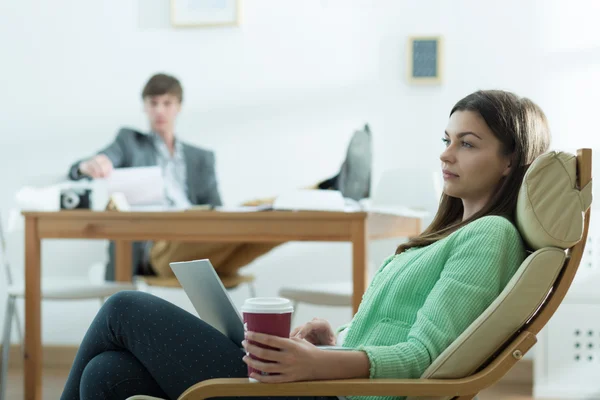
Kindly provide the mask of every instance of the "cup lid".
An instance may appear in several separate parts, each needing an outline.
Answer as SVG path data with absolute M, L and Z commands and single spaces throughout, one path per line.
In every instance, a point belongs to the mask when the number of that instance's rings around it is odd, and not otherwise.
M 293 307 L 292 303 L 289 299 L 277 297 L 259 297 L 253 298 L 246 299 L 241 309 L 242 312 L 251 313 L 282 313 L 293 312 Z

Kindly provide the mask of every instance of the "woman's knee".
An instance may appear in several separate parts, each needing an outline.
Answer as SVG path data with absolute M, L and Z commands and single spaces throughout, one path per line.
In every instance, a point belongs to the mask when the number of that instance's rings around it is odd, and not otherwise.
M 115 369 L 111 364 L 116 360 L 114 352 L 105 352 L 99 354 L 89 361 L 85 367 L 81 376 L 79 392 L 82 399 L 104 399 L 109 398 L 109 393 L 110 387 L 114 384 L 112 381 Z
M 105 302 L 99 312 L 97 317 L 99 321 L 105 321 L 109 323 L 116 322 L 120 320 L 129 320 L 137 315 L 140 315 L 139 310 L 151 302 L 152 295 L 137 291 L 121 291 L 110 296 Z
M 80 398 L 85 399 L 106 399 L 113 398 L 123 399 L 133 395 L 148 392 L 153 395 L 164 395 L 152 378 L 135 357 L 128 353 L 123 351 L 109 351 L 98 354 L 85 366 L 80 383 Z
M 150 294 L 138 291 L 121 291 L 114 294 L 109 297 L 105 302 L 102 307 L 104 311 L 111 310 L 123 310 L 127 308 L 140 306 L 142 304 L 146 304 L 154 297 Z

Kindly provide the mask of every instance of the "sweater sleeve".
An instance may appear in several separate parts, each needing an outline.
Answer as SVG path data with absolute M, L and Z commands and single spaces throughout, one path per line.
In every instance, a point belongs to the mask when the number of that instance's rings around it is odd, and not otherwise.
M 362 346 L 357 348 L 366 353 L 370 361 L 370 378 L 419 378 L 431 364 L 493 301 L 501 292 L 522 261 L 523 249 L 519 233 L 509 221 L 501 217 L 491 216 L 476 220 L 459 232 L 449 248 L 449 253 L 439 278 L 419 311 L 415 322 L 409 332 L 407 341 L 391 346 Z
M 125 128 L 121 128 L 113 142 L 96 154 L 105 154 L 111 161 L 114 168 L 126 167 L 126 159 L 125 155 L 128 149 L 127 142 L 126 143 L 127 136 L 132 134 L 131 130 Z M 79 180 L 86 177 L 79 172 L 79 165 L 86 159 L 82 159 L 75 162 L 70 168 L 68 174 L 68 178 L 72 180 Z

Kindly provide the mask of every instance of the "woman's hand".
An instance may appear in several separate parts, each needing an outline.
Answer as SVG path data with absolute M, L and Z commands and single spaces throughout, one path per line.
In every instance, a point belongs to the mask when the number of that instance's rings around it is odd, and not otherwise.
M 247 355 L 243 357 L 243 361 L 251 367 L 260 371 L 278 375 L 262 375 L 253 372 L 250 377 L 265 383 L 276 383 L 313 380 L 319 379 L 319 363 L 320 356 L 323 352 L 307 341 L 296 337 L 287 339 L 275 336 L 252 332 L 247 332 L 246 339 L 242 343 L 245 350 L 252 355 L 261 359 L 274 362 L 269 363 L 256 360 Z M 272 350 L 263 348 L 248 342 L 250 341 L 281 350 Z
M 336 338 L 332 328 L 329 322 L 320 318 L 314 318 L 311 321 L 301 326 L 294 329 L 290 334 L 290 338 L 295 338 L 304 339 L 315 345 L 336 345 Z

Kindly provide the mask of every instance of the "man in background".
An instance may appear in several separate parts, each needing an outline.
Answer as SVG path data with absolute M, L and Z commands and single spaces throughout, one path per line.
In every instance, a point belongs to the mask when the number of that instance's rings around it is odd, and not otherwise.
M 73 180 L 88 178 L 107 178 L 115 168 L 160 166 L 164 180 L 164 200 L 166 205 L 184 209 L 196 205 L 207 205 L 218 206 L 222 204 L 215 172 L 215 157 L 214 152 L 185 143 L 175 137 L 175 123 L 183 102 L 183 88 L 175 77 L 164 74 L 156 74 L 149 79 L 142 92 L 142 99 L 150 127 L 150 133 L 145 133 L 126 128 L 121 129 L 112 143 L 90 158 L 78 161 L 71 166 L 68 176 Z M 209 258 L 226 288 L 234 287 L 250 278 L 239 274 L 240 268 L 282 243 L 196 243 L 157 241 L 157 242 L 133 242 L 132 275 L 155 276 L 159 279 L 176 281 L 169 266 L 170 262 Z M 344 196 L 357 200 L 369 196 L 371 169 L 371 133 L 366 125 L 363 130 L 356 131 L 351 140 L 344 163 L 337 175 L 318 184 L 315 188 L 340 190 Z M 113 282 L 115 278 L 114 243 L 109 244 L 109 262 L 106 269 L 105 279 Z

